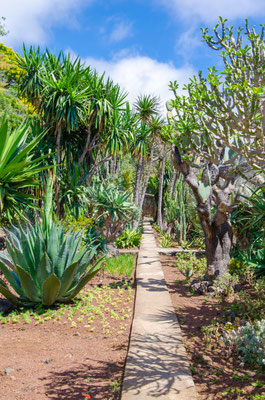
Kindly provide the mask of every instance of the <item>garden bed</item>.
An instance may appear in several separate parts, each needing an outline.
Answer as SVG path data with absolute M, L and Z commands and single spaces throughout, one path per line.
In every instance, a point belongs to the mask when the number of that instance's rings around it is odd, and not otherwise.
M 0 370 L 1 399 L 32 400 L 54 399 L 69 400 L 77 400 L 86 399 L 85 394 L 90 395 L 91 399 L 112 400 L 120 399 L 120 390 L 127 351 L 134 304 L 133 272 L 125 269 L 117 274 L 109 268 L 96 276 L 86 287 L 72 304 L 65 305 L 47 310 L 41 308 L 37 311 L 25 310 L 19 313 L 14 311 L 0 318 L 0 347 L 1 351 Z
M 186 278 L 176 267 L 176 258 L 169 256 L 161 256 L 161 261 L 167 285 L 171 298 L 181 329 L 191 366 L 191 369 L 198 394 L 198 400 L 229 399 L 250 399 L 261 400 L 265 399 L 265 374 L 242 366 L 237 358 L 228 354 L 225 346 L 215 339 L 215 335 L 218 335 L 218 325 L 230 320 L 230 316 L 232 301 L 219 301 L 209 297 L 194 295 L 190 292 Z

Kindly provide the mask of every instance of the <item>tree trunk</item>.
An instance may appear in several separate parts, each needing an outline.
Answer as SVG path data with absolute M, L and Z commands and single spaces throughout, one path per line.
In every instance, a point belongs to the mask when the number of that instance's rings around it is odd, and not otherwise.
M 91 131 L 93 123 L 96 118 L 97 113 L 98 112 L 94 111 L 91 118 L 89 124 L 88 122 L 87 132 L 87 136 L 85 145 L 82 153 L 80 158 L 78 162 L 78 166 L 83 163 L 84 159 L 86 155 L 89 150 L 90 144 Z
M 114 172 L 118 175 L 120 171 L 121 161 L 120 157 L 119 156 L 116 166 L 116 172 Z
M 197 209 L 201 225 L 205 235 L 207 270 L 206 279 L 213 280 L 224 275 L 227 271 L 230 258 L 230 252 L 232 241 L 232 231 L 230 219 L 232 209 L 228 195 L 232 192 L 227 189 L 223 190 L 214 185 L 211 188 L 211 193 L 208 199 L 204 201 L 200 197 L 198 188 L 199 184 L 198 178 L 196 174 L 196 170 L 187 163 L 183 161 L 177 147 L 174 149 L 176 160 L 176 167 L 182 174 L 186 182 L 190 187 L 194 195 L 197 205 Z M 212 212 L 213 198 L 215 201 L 216 211 L 214 217 L 212 217 Z
M 173 194 L 177 179 L 177 171 L 174 165 L 173 158 L 172 161 L 172 175 L 171 182 L 169 187 L 168 196 L 168 197 L 169 202 L 172 198 Z M 166 223 L 165 218 L 165 217 L 167 213 L 167 209 L 165 209 L 162 216 L 164 222 L 165 228 L 167 231 L 167 233 L 171 234 L 173 227 L 171 224 Z
M 159 185 L 158 202 L 157 221 L 157 223 L 162 230 L 163 228 L 162 212 L 163 194 L 163 186 L 165 169 L 166 153 L 167 155 L 166 150 L 163 155 L 162 162 L 159 179 Z
M 134 201 L 136 205 L 139 205 L 139 201 L 141 192 L 141 183 L 143 171 L 143 157 L 141 154 L 140 157 L 137 167 L 136 178 L 135 192 L 134 197 Z
M 207 263 L 207 277 L 209 280 L 213 280 L 224 275 L 226 273 L 230 258 L 230 253 L 232 242 L 232 230 L 230 221 L 227 221 L 218 227 L 214 227 L 211 229 L 212 233 L 210 236 L 209 233 L 205 232 L 206 255 Z
M 145 178 L 142 189 L 141 197 L 139 200 L 139 206 L 141 211 L 143 208 L 145 197 L 151 171 L 153 164 L 153 158 L 155 145 L 154 142 L 151 149 L 150 156 L 148 165 L 148 169 L 146 173 Z

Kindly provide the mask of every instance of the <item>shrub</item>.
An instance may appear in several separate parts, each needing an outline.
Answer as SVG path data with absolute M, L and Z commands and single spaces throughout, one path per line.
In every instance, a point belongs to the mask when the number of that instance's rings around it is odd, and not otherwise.
M 226 345 L 232 347 L 238 354 L 240 360 L 244 363 L 254 366 L 265 367 L 265 320 L 261 320 L 256 322 L 255 324 L 250 324 L 249 322 L 244 326 L 232 331 L 228 333 L 224 331 L 224 341 Z
M 239 282 L 238 276 L 236 275 L 232 275 L 228 272 L 227 272 L 223 275 L 217 280 L 215 282 L 216 287 L 219 289 L 222 295 L 228 297 L 234 294 L 234 289 L 235 285 Z
M 163 231 L 158 224 L 154 223 L 153 222 L 153 227 L 155 230 L 157 232 L 161 234 L 163 234 Z
M 139 215 L 139 210 L 135 204 L 130 199 L 130 195 L 128 192 L 121 190 L 115 183 L 109 183 L 95 182 L 88 190 L 89 199 L 94 211 L 94 218 L 97 222 L 99 232 L 103 234 L 107 242 L 111 242 L 116 239 L 120 231 L 124 229 L 127 224 Z
M 139 230 L 131 230 L 127 228 L 126 228 L 120 236 L 116 239 L 115 243 L 118 249 L 119 248 L 133 248 L 138 247 L 140 246 L 141 238 L 141 232 L 140 234 Z
M 168 233 L 163 233 L 163 232 L 159 234 L 159 236 L 158 240 L 160 245 L 164 248 L 168 248 L 172 247 L 173 243 L 171 235 Z
M 176 267 L 188 278 L 194 274 L 195 273 L 202 277 L 203 276 L 205 275 L 207 267 L 206 264 L 206 260 L 205 256 L 199 257 L 198 257 L 193 253 L 185 253 L 183 254 L 178 254 L 176 257 Z
M 80 214 L 78 218 L 73 217 L 72 215 L 68 214 L 62 221 L 63 225 L 65 229 L 65 232 L 69 231 L 70 229 L 74 232 L 78 232 L 83 231 L 85 236 L 87 230 L 94 226 L 95 224 L 93 218 L 84 216 L 85 215 Z

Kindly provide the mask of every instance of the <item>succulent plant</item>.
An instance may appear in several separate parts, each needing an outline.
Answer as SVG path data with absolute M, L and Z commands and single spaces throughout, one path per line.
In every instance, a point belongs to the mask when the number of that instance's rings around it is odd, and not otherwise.
M 97 246 L 93 245 L 81 247 L 83 232 L 74 232 L 70 229 L 66 234 L 64 230 L 64 224 L 53 221 L 52 175 L 47 182 L 43 208 L 40 221 L 36 218 L 35 224 L 27 222 L 24 227 L 19 226 L 7 231 L 7 255 L 0 254 L 0 268 L 12 289 L 12 292 L 4 280 L 0 279 L 0 292 L 16 306 L 41 303 L 46 306 L 50 306 L 57 301 L 66 302 L 74 298 L 87 283 L 101 268 L 101 261 L 90 267 L 90 262 L 96 254 Z M 17 293 L 18 297 L 14 294 L 13 290 Z
M 11 292 L 4 281 L 0 279 L 0 292 L 10 301 L 16 306 L 30 304 L 41 303 L 46 306 L 50 306 L 57 301 L 66 302 L 75 297 L 78 293 L 87 283 L 101 269 L 101 262 L 97 263 L 93 266 L 89 266 L 91 259 L 94 257 L 96 250 L 95 246 L 80 248 L 82 237 L 82 232 L 75 233 L 70 230 L 65 236 L 63 225 L 53 222 L 47 233 L 40 224 L 32 225 L 28 223 L 25 229 L 18 227 L 8 231 L 7 247 L 8 255 L 1 254 L 0 259 L 0 269 L 3 273 L 6 279 L 18 296 Z

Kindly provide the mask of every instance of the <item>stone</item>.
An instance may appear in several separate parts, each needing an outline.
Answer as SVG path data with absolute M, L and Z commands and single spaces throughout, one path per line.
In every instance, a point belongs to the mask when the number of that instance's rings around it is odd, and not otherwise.
M 12 303 L 5 299 L 2 299 L 1 297 L 0 302 L 0 312 L 5 313 L 11 309 L 12 307 Z
M 194 280 L 191 284 L 190 286 L 192 290 L 194 290 L 197 294 L 202 295 L 206 294 L 208 292 L 208 288 L 211 286 L 211 282 L 207 281 L 202 281 Z
M 208 287 L 208 292 L 211 293 L 215 293 L 216 292 L 216 288 L 215 287 L 211 285 L 211 286 Z
M 14 370 L 14 369 L 9 367 L 5 369 L 4 368 L 4 373 L 7 375 L 15 371 Z
M 203 354 L 201 354 L 202 359 L 205 364 L 207 364 L 212 365 L 213 363 L 213 361 L 211 357 L 207 355 Z

